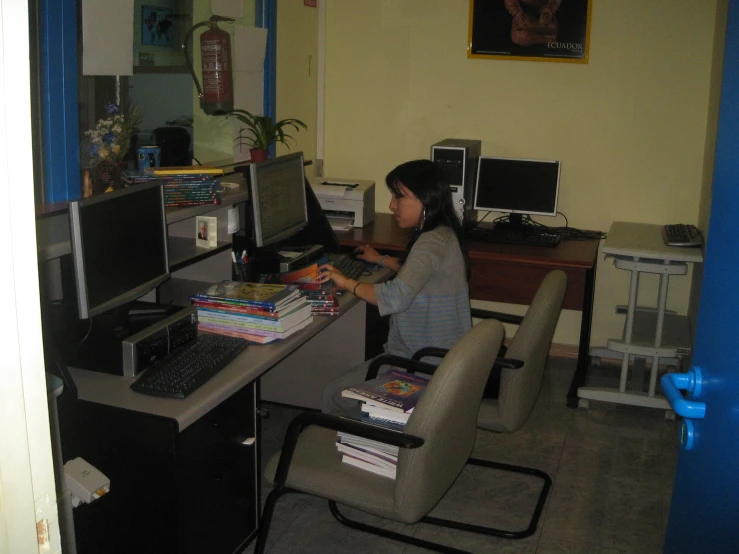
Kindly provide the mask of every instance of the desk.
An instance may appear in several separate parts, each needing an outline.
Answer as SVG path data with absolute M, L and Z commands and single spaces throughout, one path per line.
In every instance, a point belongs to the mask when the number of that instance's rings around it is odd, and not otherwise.
M 291 386 L 305 396 L 295 404 L 320 408 L 320 394 L 326 381 L 352 367 L 338 351 L 348 351 L 363 361 L 365 304 L 348 293 L 339 298 L 341 311 L 339 317 L 316 317 L 307 328 L 283 340 L 265 345 L 250 345 L 226 367 L 184 400 L 171 400 L 137 394 L 129 389 L 132 379 L 106 373 L 70 368 L 80 399 L 67 401 L 60 409 L 61 431 L 65 459 L 81 456 L 111 478 L 111 492 L 94 503 L 78 508 L 75 513 L 78 551 L 94 553 L 231 554 L 240 551 L 257 533 L 260 508 L 260 425 L 255 413 L 260 401 L 259 380 L 272 369 Z M 325 348 L 326 343 L 343 345 L 334 352 L 323 351 L 324 356 L 306 355 L 307 349 Z M 362 280 L 375 281 L 387 276 L 387 272 L 377 272 Z
M 623 222 L 613 222 L 602 250 L 605 255 L 613 258 L 615 267 L 631 272 L 630 289 L 622 338 L 609 340 L 606 348 L 591 348 L 591 355 L 616 358 L 621 358 L 619 388 L 597 387 L 581 387 L 578 391 L 578 397 L 584 400 L 580 403 L 586 406 L 589 399 L 670 410 L 670 406 L 666 399 L 656 394 L 657 375 L 660 361 L 677 366 L 681 354 L 691 352 L 691 342 L 687 317 L 667 312 L 666 307 L 669 275 L 683 275 L 687 273 L 687 263 L 702 263 L 702 253 L 700 248 L 675 247 L 665 245 L 661 235 L 661 225 Z M 659 274 L 660 278 L 658 296 L 654 307 L 638 306 L 639 277 L 643 273 Z M 641 372 L 634 371 L 638 389 L 626 391 L 629 364 L 632 359 L 652 359 L 649 384 L 646 392 L 642 391 Z
M 564 241 L 554 248 L 504 244 L 494 244 L 471 240 L 467 244 L 471 267 L 470 295 L 472 299 L 528 305 L 545 275 L 555 269 L 563 270 L 569 278 L 563 308 L 582 312 L 577 367 L 567 397 L 568 406 L 574 408 L 578 405 L 577 389 L 584 383 L 587 371 L 595 276 L 599 240 Z M 337 232 L 341 245 L 349 249 L 366 243 L 384 252 L 404 251 L 410 231 L 399 228 L 392 214 L 377 213 L 374 221 L 362 228 Z

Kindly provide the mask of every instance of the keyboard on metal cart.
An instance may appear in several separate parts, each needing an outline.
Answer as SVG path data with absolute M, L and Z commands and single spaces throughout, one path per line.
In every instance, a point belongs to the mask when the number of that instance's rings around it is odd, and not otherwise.
M 679 246 L 696 247 L 703 245 L 703 238 L 700 232 L 695 226 L 687 224 L 667 224 L 662 227 L 662 237 L 665 244 L 669 246 Z
M 329 261 L 333 264 L 335 268 L 348 278 L 356 280 L 362 275 L 365 270 L 365 264 L 363 261 L 354 259 L 350 256 L 342 254 L 332 254 L 329 255 Z
M 518 244 L 534 246 L 553 247 L 557 246 L 561 239 L 559 233 L 535 227 L 519 229 L 511 229 L 487 228 L 475 227 L 465 231 L 465 238 L 468 240 L 474 240 L 492 243 L 501 243 Z
M 153 396 L 181 399 L 186 397 L 220 371 L 247 346 L 248 342 L 240 338 L 211 334 L 201 334 L 194 340 L 152 364 L 130 387 L 133 391 Z

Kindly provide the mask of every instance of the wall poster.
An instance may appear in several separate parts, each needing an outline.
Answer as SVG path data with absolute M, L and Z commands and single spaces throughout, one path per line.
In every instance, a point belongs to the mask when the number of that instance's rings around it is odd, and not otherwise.
M 592 0 L 470 0 L 470 9 L 468 43 L 468 57 L 481 58 L 588 63 L 588 56 L 590 23 L 592 8 Z

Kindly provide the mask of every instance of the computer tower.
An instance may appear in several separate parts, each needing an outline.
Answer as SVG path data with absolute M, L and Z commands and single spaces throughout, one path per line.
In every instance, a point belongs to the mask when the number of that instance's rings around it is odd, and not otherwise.
M 481 141 L 466 139 L 445 139 L 431 146 L 431 160 L 441 167 L 445 174 L 452 190 L 452 199 L 458 214 L 463 225 L 474 219 L 472 211 L 476 173 L 478 160 L 481 154 Z

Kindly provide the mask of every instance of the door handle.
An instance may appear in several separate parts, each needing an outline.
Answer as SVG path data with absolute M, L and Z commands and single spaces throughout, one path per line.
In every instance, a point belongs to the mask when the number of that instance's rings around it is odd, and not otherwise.
M 663 376 L 660 381 L 663 392 L 673 410 L 679 415 L 685 418 L 696 419 L 701 419 L 705 417 L 706 406 L 705 402 L 700 402 L 692 400 L 688 400 L 681 394 L 680 390 L 686 390 L 694 397 L 699 396 L 702 382 L 700 369 L 697 367 L 693 367 L 686 373 L 670 373 Z

